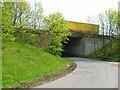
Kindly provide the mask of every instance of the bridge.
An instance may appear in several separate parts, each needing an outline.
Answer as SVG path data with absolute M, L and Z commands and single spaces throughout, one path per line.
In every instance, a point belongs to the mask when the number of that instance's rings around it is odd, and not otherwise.
M 105 44 L 109 42 L 109 38 L 108 36 L 104 36 L 104 37 L 101 35 L 99 35 L 99 26 L 94 24 L 83 23 L 77 22 L 68 21 L 68 25 L 70 30 L 72 33 L 72 34 L 69 38 L 69 39 L 68 43 L 63 45 L 64 47 L 63 46 L 64 51 L 62 53 L 63 56 L 82 56 L 87 55 L 95 51 L 99 48 L 103 46 L 103 42 Z

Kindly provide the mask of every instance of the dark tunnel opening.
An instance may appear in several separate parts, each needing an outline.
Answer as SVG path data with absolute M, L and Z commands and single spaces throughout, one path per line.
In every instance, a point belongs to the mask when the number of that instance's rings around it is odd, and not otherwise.
M 63 43 L 63 49 L 64 51 L 62 53 L 62 57 L 82 57 L 84 53 L 83 46 L 84 46 L 82 42 L 81 43 L 82 39 L 81 37 L 69 37 L 69 39 L 68 43 Z

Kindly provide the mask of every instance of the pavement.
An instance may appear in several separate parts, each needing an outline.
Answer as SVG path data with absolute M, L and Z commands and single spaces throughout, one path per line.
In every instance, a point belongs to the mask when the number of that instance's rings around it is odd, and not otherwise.
M 117 65 L 113 65 L 114 63 L 113 64 L 103 61 L 99 61 L 90 59 L 80 58 L 68 57 L 70 58 L 65 58 L 71 60 L 77 64 L 77 66 L 75 70 L 69 74 L 63 77 L 51 82 L 43 84 L 44 85 L 37 86 L 33 88 L 118 88 L 118 67 Z

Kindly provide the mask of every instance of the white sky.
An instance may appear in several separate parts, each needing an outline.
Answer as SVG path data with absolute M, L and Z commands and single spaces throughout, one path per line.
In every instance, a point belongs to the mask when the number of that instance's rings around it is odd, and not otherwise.
M 91 17 L 98 15 L 100 13 L 101 13 L 110 8 L 116 9 L 117 11 L 118 7 L 118 3 L 120 0 L 35 0 L 38 1 L 36 2 L 41 1 L 42 5 L 42 6 L 44 9 L 46 15 L 52 13 L 56 12 L 58 11 L 62 13 L 66 20 L 80 22 L 85 22 L 87 21 L 87 17 L 89 16 L 93 16 Z M 29 0 L 29 1 L 33 7 L 34 4 L 34 0 Z

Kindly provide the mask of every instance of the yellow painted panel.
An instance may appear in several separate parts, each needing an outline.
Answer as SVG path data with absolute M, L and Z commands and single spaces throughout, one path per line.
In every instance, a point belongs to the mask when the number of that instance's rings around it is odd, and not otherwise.
M 83 23 L 77 22 L 68 21 L 68 25 L 70 29 L 70 30 L 80 32 L 78 31 L 86 33 L 89 32 L 96 34 L 99 34 L 99 26 L 94 24 Z

